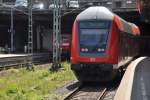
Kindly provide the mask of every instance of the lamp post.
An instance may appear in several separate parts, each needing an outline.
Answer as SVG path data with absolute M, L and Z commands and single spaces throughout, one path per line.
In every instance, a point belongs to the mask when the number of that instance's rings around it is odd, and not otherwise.
M 14 22 L 13 19 L 14 21 L 13 12 L 13 8 L 11 8 L 11 52 L 15 51 L 14 50 Z
M 112 11 L 114 8 L 114 0 L 112 0 Z

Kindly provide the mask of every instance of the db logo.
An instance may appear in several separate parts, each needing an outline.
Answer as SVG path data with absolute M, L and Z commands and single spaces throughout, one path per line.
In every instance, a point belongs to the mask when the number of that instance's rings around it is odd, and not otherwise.
M 90 58 L 90 62 L 95 62 L 96 59 L 94 58 Z

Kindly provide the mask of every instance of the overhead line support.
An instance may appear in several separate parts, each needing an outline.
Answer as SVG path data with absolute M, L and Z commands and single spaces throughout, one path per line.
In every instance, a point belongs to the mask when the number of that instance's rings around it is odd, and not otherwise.
M 52 2 L 54 2 L 53 17 L 53 63 L 51 69 L 51 70 L 56 71 L 61 67 L 61 49 L 60 45 L 61 41 L 61 12 L 62 0 L 55 0 Z

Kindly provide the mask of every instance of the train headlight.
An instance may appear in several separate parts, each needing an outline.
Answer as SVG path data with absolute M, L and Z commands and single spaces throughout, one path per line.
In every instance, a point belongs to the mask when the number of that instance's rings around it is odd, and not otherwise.
M 103 48 L 98 48 L 97 51 L 100 52 L 104 52 L 106 50 Z
M 106 49 L 101 49 L 102 52 L 106 51 L 104 50 Z
M 83 52 L 86 50 L 83 48 L 80 50 Z
M 85 52 L 88 52 L 88 48 L 85 48 Z
M 89 51 L 88 48 L 83 48 L 82 47 L 81 52 L 88 52 Z
M 99 52 L 101 52 L 101 49 L 99 48 L 96 50 Z

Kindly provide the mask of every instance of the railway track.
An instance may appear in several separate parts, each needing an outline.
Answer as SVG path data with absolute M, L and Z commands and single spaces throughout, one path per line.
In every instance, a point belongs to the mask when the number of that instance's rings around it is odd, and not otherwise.
M 100 87 L 96 86 L 92 87 L 94 86 L 90 87 L 92 86 L 87 86 L 83 87 L 80 87 L 71 93 L 65 98 L 63 99 L 66 100 L 104 100 L 105 97 L 109 89 L 105 87 Z
M 49 57 L 50 58 L 49 56 L 51 55 L 45 54 L 35 54 L 37 55 L 29 56 L 25 55 L 21 56 L 17 56 L 11 57 L 0 58 L 0 70 L 8 69 L 14 67 L 16 67 L 20 65 L 23 66 L 21 65 L 26 65 L 30 60 L 31 62 L 31 58 L 34 64 L 39 64 L 44 63 L 50 61 Z

